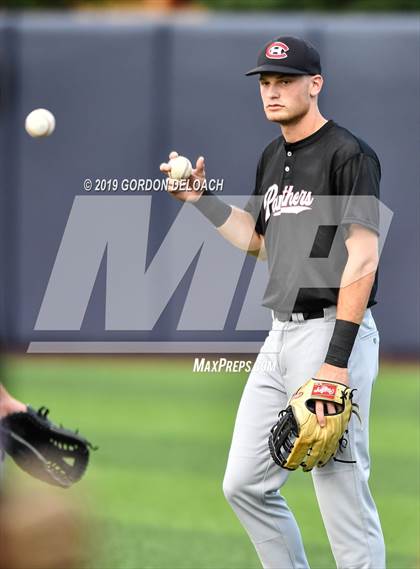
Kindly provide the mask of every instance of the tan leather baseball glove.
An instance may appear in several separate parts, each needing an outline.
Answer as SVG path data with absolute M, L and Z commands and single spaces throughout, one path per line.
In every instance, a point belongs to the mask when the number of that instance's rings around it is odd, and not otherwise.
M 269 438 L 269 447 L 272 458 L 280 466 L 289 470 L 294 470 L 300 467 L 305 471 L 310 471 L 315 466 L 323 466 L 334 456 L 343 440 L 352 412 L 357 413 L 357 404 L 352 403 L 353 390 L 341 383 L 311 378 L 294 393 L 288 402 L 286 409 L 280 411 L 277 423 L 272 427 Z M 318 422 L 315 412 L 315 400 L 335 403 L 336 413 L 325 416 L 326 423 L 322 429 Z

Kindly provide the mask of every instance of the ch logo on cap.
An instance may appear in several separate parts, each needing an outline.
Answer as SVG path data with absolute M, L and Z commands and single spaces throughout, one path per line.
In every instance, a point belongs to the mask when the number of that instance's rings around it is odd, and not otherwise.
M 275 41 L 268 46 L 265 53 L 266 57 L 270 59 L 283 59 L 288 57 L 286 52 L 290 49 L 284 42 Z

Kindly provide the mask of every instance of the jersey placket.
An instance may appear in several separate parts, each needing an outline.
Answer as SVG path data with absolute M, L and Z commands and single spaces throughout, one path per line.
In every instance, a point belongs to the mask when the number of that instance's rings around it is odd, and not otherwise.
M 292 185 L 294 158 L 294 153 L 289 146 L 285 143 L 285 149 L 286 157 L 284 162 L 283 183 L 283 190 L 286 185 Z

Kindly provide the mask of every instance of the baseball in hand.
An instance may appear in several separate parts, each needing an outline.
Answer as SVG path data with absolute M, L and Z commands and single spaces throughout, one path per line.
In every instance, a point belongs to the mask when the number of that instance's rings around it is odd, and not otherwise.
M 50 135 L 54 132 L 56 123 L 54 115 L 46 109 L 40 108 L 32 111 L 26 118 L 25 124 L 25 128 L 28 134 L 32 137 L 45 137 Z
M 169 177 L 176 180 L 188 179 L 192 173 L 192 165 L 189 159 L 183 156 L 179 156 L 174 158 L 169 161 L 169 165 L 171 169 L 169 173 Z

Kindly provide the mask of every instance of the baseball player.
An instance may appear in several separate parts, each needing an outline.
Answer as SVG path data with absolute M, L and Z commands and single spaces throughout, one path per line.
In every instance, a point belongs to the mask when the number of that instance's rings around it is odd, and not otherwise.
M 378 209 L 380 166 L 376 153 L 364 142 L 347 130 L 322 115 L 318 107 L 318 97 L 323 85 L 319 53 L 311 44 L 299 38 L 286 36 L 269 41 L 259 53 L 257 66 L 246 75 L 258 75 L 261 98 L 266 118 L 279 125 L 282 134 L 265 148 L 258 163 L 254 193 L 244 210 L 229 205 L 206 190 L 194 192 L 192 182 L 205 180 L 205 157 L 198 157 L 191 179 L 191 190 L 179 191 L 170 180 L 167 188 L 175 198 L 192 203 L 213 223 L 223 237 L 236 246 L 268 262 L 269 278 L 262 304 L 272 310 L 272 328 L 258 356 L 260 362 L 269 361 L 276 366 L 255 366 L 247 381 L 238 410 L 223 486 L 225 496 L 249 535 L 264 569 L 309 568 L 298 525 L 281 492 L 290 472 L 273 462 L 267 444 L 267 438 L 280 410 L 285 409 L 294 393 L 311 378 L 350 386 L 359 406 L 360 421 L 351 418 L 348 428 L 347 445 L 321 468 L 316 466 L 311 472 L 320 510 L 337 567 L 344 569 L 383 569 L 385 565 L 385 547 L 378 514 L 368 484 L 370 468 L 368 441 L 369 410 L 372 386 L 377 376 L 379 337 L 370 308 L 376 303 L 379 223 Z M 328 390 L 322 392 L 325 401 L 315 400 L 315 411 L 319 427 L 327 429 L 329 416 L 339 413 L 338 406 L 328 401 Z M 308 250 L 305 241 L 317 215 L 317 231 Z M 302 265 L 302 250 L 310 258 L 309 269 Z M 333 249 L 337 253 L 332 264 L 323 263 Z M 170 173 L 170 163 L 162 163 L 160 171 Z M 341 209 L 341 198 L 346 198 L 345 207 Z M 359 197 L 370 198 L 360 204 Z M 339 279 L 334 282 L 334 269 Z

